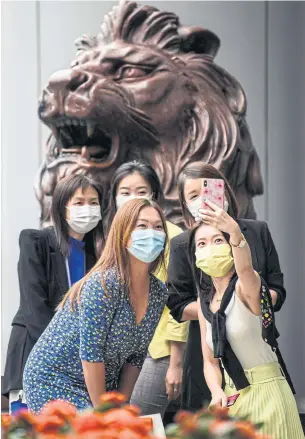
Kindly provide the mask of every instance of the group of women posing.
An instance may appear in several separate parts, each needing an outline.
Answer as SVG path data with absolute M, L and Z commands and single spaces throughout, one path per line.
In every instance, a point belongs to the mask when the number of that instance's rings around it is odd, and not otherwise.
M 110 390 L 119 390 L 145 414 L 164 413 L 170 400 L 181 397 L 183 409 L 197 410 L 206 402 L 227 406 L 229 396 L 235 395 L 235 402 L 230 408 L 231 414 L 239 416 L 248 415 L 254 423 L 263 422 L 261 431 L 277 439 L 303 438 L 291 381 L 278 348 L 274 312 L 280 309 L 285 299 L 285 291 L 278 258 L 267 224 L 260 221 L 240 219 L 235 197 L 227 181 L 217 169 L 202 162 L 191 163 L 181 173 L 177 184 L 186 231 L 166 221 L 162 210 L 163 196 L 158 176 L 150 166 L 139 162 L 123 164 L 116 172 L 111 183 L 109 206 L 105 219 L 101 217 L 102 198 L 100 188 L 87 177 L 79 175 L 67 177 L 57 184 L 52 203 L 53 227 L 42 230 L 26 230 L 20 233 L 20 258 L 18 264 L 20 291 L 20 307 L 13 321 L 5 372 L 3 394 L 9 395 L 10 402 L 24 401 L 32 412 L 39 412 L 47 401 L 61 398 L 72 403 L 80 410 L 97 405 L 101 394 Z M 202 178 L 223 178 L 225 186 L 224 210 L 201 197 Z

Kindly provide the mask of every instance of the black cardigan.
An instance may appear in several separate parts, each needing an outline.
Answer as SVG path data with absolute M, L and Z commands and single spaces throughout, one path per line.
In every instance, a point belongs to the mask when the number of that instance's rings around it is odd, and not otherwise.
M 3 385 L 1 392 L 3 396 L 8 396 L 9 391 L 22 389 L 22 377 L 25 364 L 31 350 L 38 339 L 51 320 L 60 301 L 69 288 L 64 258 L 57 245 L 54 229 L 51 227 L 43 230 L 35 230 L 29 229 L 21 231 L 19 239 L 20 254 L 18 264 L 18 273 L 20 293 L 20 303 L 18 311 L 13 320 L 6 360 Z M 90 271 L 96 260 L 93 250 L 86 249 L 86 269 Z
M 238 220 L 241 230 L 245 237 L 250 247 L 254 269 L 264 278 L 270 288 L 276 291 L 278 295 L 278 299 L 274 309 L 276 311 L 280 310 L 286 298 L 286 293 L 283 283 L 283 275 L 280 268 L 279 259 L 268 226 L 265 222 L 256 220 Z M 189 230 L 171 239 L 169 264 L 168 269 L 168 286 L 169 290 L 168 307 L 170 308 L 172 316 L 179 322 L 181 322 L 184 309 L 187 305 L 197 300 L 197 293 L 187 253 L 188 249 L 189 235 Z M 190 330 L 185 357 L 182 396 L 182 408 L 191 410 L 200 408 L 203 402 L 210 399 L 210 393 L 203 376 L 203 363 L 201 349 L 200 329 L 198 321 L 190 321 Z

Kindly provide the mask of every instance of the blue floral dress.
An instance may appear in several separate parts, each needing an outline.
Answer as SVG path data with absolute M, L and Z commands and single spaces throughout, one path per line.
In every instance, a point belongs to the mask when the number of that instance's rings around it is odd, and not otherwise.
M 102 288 L 100 272 L 93 273 L 83 286 L 79 302 L 73 312 L 69 301 L 56 314 L 32 350 L 25 367 L 23 379 L 24 389 L 29 410 L 38 413 L 47 401 L 58 399 L 66 400 L 75 405 L 78 410 L 83 410 L 92 405 L 85 383 L 82 367 L 81 360 L 92 362 L 104 362 L 106 390 L 117 390 L 120 372 L 124 364 L 128 363 L 136 367 L 141 368 L 147 353 L 148 346 L 153 336 L 166 302 L 167 292 L 165 285 L 151 274 L 150 287 L 147 311 L 141 322 L 137 325 L 135 314 L 125 290 L 114 270 L 108 270 L 104 276 L 106 291 Z

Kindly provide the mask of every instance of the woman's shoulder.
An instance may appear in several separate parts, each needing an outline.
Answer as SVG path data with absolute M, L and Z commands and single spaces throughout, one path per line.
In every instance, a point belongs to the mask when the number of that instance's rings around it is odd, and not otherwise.
M 97 270 L 91 273 L 88 277 L 85 284 L 88 286 L 102 288 L 102 286 L 106 287 L 106 291 L 110 288 L 113 292 L 114 289 L 117 290 L 121 289 L 121 283 L 118 274 L 116 270 L 112 268 L 111 268 L 102 272 L 99 270 Z
M 155 291 L 160 293 L 164 293 L 164 291 L 167 291 L 167 287 L 165 283 L 153 274 L 151 274 L 151 278 L 153 283 L 153 287 Z
M 172 248 L 181 247 L 188 247 L 189 239 L 190 235 L 190 231 L 188 230 L 184 231 L 171 238 L 171 250 Z
M 265 221 L 253 219 L 239 219 L 238 222 L 241 228 L 247 228 L 251 229 L 256 230 L 268 229 L 268 225 Z
M 42 244 L 46 242 L 48 241 L 46 240 L 55 240 L 55 233 L 53 227 L 49 227 L 45 229 L 24 229 L 20 232 L 19 239 L 19 244 L 21 247 L 24 246 L 32 245 L 38 242 L 38 243 Z

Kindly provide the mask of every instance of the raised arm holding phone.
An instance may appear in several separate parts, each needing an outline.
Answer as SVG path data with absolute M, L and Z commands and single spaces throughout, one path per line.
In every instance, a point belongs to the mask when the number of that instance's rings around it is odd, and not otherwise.
M 232 189 L 221 172 L 211 165 L 201 162 L 193 162 L 184 168 L 178 179 L 178 191 L 183 215 L 187 228 L 191 229 L 197 219 L 202 219 L 202 210 L 204 206 L 202 196 L 202 185 L 203 179 L 221 179 L 224 183 L 224 198 L 223 205 L 224 209 L 238 224 L 250 248 L 253 267 L 267 283 L 274 301 L 274 311 L 280 310 L 285 300 L 286 292 L 283 283 L 283 278 L 276 249 L 267 224 L 263 221 L 244 219 L 239 218 L 238 206 Z M 190 410 L 200 409 L 205 401 L 210 400 L 211 396 L 203 375 L 203 368 L 201 348 L 201 341 L 198 317 L 197 291 L 188 255 L 188 247 L 190 230 L 187 231 L 172 239 L 168 271 L 168 280 L 169 294 L 168 305 L 174 318 L 178 321 L 190 320 L 190 332 L 185 354 L 184 373 L 182 387 L 182 408 Z M 210 282 L 208 277 L 202 274 L 206 282 Z
M 204 374 L 212 396 L 211 404 L 215 405 L 228 406 L 228 397 L 236 397 L 230 408 L 231 415 L 240 417 L 248 416 L 252 423 L 263 423 L 261 432 L 275 438 L 292 438 L 300 439 L 304 437 L 293 393 L 294 389 L 278 347 L 274 316 L 269 288 L 265 282 L 253 268 L 251 253 L 247 242 L 238 224 L 227 212 L 205 198 L 207 208 L 202 210 L 202 221 L 195 225 L 190 235 L 189 255 L 199 296 L 199 315 L 202 349 L 204 360 Z M 220 361 L 224 369 L 225 387 L 223 391 Z M 211 283 L 207 285 L 200 273 L 210 277 Z

